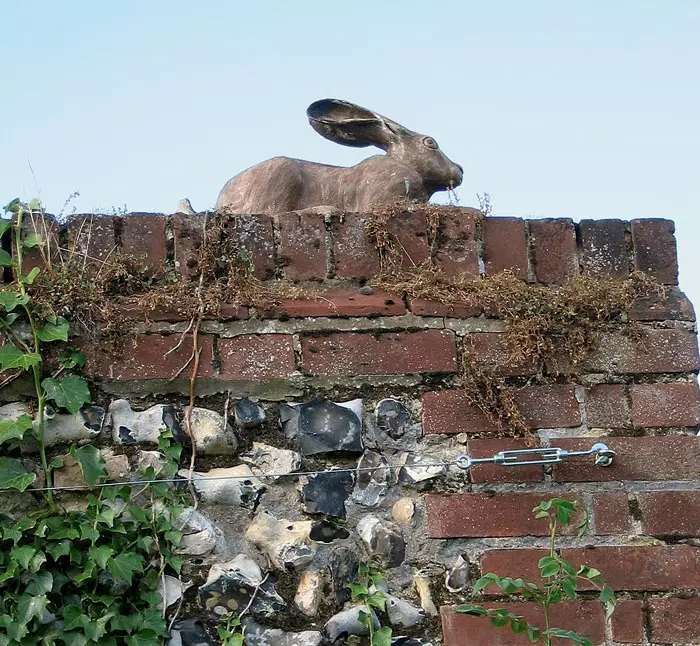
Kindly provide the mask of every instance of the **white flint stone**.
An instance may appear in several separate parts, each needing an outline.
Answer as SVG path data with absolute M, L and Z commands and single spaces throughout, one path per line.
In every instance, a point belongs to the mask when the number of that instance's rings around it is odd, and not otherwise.
M 166 462 L 165 456 L 160 451 L 151 451 L 143 450 L 138 452 L 138 470 L 141 475 L 144 475 L 148 468 L 152 468 L 157 476 L 161 471 Z
M 164 420 L 164 414 L 167 407 L 163 405 L 155 405 L 144 411 L 137 412 L 132 410 L 128 400 L 120 399 L 112 402 L 109 407 L 111 418 L 113 441 L 120 443 L 135 443 L 139 444 L 146 443 L 156 444 L 162 434 L 169 430 Z
M 252 467 L 253 472 L 257 475 L 269 477 L 273 482 L 283 476 L 278 475 L 274 476 L 270 476 L 267 474 L 289 474 L 301 469 L 302 462 L 300 453 L 291 450 L 281 449 L 263 443 L 253 442 L 253 446 L 252 450 L 242 455 L 241 460 Z
M 386 594 L 386 610 L 390 623 L 394 626 L 400 625 L 408 628 L 416 625 L 424 619 L 425 615 L 424 611 L 401 599 L 392 595 Z
M 246 646 L 321 646 L 324 642 L 322 633 L 318 631 L 287 632 L 277 628 L 268 628 L 249 619 L 244 621 L 245 635 L 245 642 Z
M 190 418 L 191 424 L 191 432 L 194 437 L 197 453 L 205 455 L 230 455 L 234 453 L 237 447 L 237 441 L 233 430 L 230 425 L 224 423 L 224 418 L 217 411 L 196 407 L 192 409 Z
M 241 506 L 251 508 L 255 507 L 259 497 L 265 487 L 246 464 L 233 467 L 211 469 L 206 472 L 193 472 L 192 483 L 204 502 Z M 182 469 L 177 474 L 185 478 L 189 475 L 189 469 Z
M 312 521 L 302 521 L 294 522 L 284 519 L 277 519 L 268 513 L 264 512 L 257 515 L 246 531 L 245 537 L 267 555 L 273 565 L 278 569 L 283 570 L 289 567 L 297 569 L 303 567 L 312 561 L 316 552 L 316 543 L 309 538 L 312 525 Z
M 167 608 L 176 603 L 181 599 L 185 591 L 189 588 L 191 584 L 185 584 L 179 579 L 169 575 L 165 575 L 161 576 L 160 591 L 162 598 L 159 607 L 163 608 L 163 604 Z
M 222 537 L 220 532 L 211 521 L 198 511 L 193 508 L 186 508 L 173 522 L 173 526 L 184 534 L 179 544 L 174 550 L 177 554 L 193 556 L 204 556 L 213 551 Z
M 332 616 L 325 625 L 324 629 L 330 641 L 335 642 L 339 637 L 349 635 L 356 635 L 363 636 L 368 634 L 368 629 L 360 620 L 360 613 L 367 610 L 365 605 L 359 605 L 340 612 Z M 380 624 L 374 612 L 372 612 L 372 619 L 375 628 L 379 628 Z

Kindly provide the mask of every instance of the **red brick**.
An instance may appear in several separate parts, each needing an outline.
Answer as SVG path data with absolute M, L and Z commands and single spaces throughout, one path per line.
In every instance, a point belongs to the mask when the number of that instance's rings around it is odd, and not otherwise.
M 566 549 L 562 550 L 562 557 L 575 565 L 585 564 L 601 571 L 604 580 L 615 590 L 657 591 L 700 587 L 700 548 L 687 545 L 659 545 L 655 546 L 608 546 Z
M 700 422 L 700 393 L 697 382 L 685 383 L 634 384 L 630 386 L 632 406 L 632 418 L 635 428 L 674 427 L 696 427 Z
M 629 511 L 628 494 L 623 491 L 613 491 L 611 492 L 603 492 L 595 494 L 593 501 L 593 518 L 595 526 L 595 533 L 598 535 L 605 535 L 628 534 L 632 533 L 632 526 Z
M 538 365 L 531 359 L 524 359 L 516 360 L 513 356 L 512 349 L 508 343 L 508 337 L 506 333 L 484 332 L 470 334 L 466 342 L 478 365 L 491 373 L 501 376 L 518 376 L 536 374 Z
M 679 320 L 688 321 L 695 321 L 695 314 L 693 306 L 685 294 L 676 287 L 667 287 L 663 298 L 657 294 L 646 295 L 638 297 L 629 312 L 630 320 L 649 321 Z
M 505 270 L 510 270 L 518 277 L 526 279 L 528 274 L 527 245 L 525 227 L 525 223 L 521 218 L 501 217 L 486 217 L 483 222 L 483 252 L 486 274 L 491 276 Z
M 581 421 L 579 406 L 575 396 L 575 390 L 573 386 L 563 385 L 554 385 L 550 386 L 527 387 L 514 391 L 514 400 L 522 416 L 529 427 L 534 429 L 547 428 L 567 428 L 579 426 Z
M 264 381 L 285 378 L 295 372 L 295 362 L 292 336 L 283 334 L 264 334 L 262 335 L 243 335 L 219 340 L 218 349 L 221 365 L 220 370 L 221 376 L 229 380 L 252 381 Z
M 433 538 L 532 536 L 546 536 L 549 532 L 548 522 L 544 519 L 535 519 L 532 509 L 541 502 L 555 496 L 541 493 L 502 493 L 498 494 L 474 493 L 442 495 L 430 494 L 426 496 L 429 535 Z
M 482 312 L 482 308 L 479 304 L 456 303 L 447 304 L 418 298 L 410 298 L 409 303 L 410 309 L 413 314 L 419 316 L 429 316 L 453 318 L 471 318 L 480 316 Z
M 588 423 L 589 427 L 616 428 L 628 427 L 630 423 L 630 414 L 626 386 L 617 384 L 602 384 L 586 389 L 585 402 Z
M 648 603 L 649 607 L 650 625 L 651 632 L 650 641 L 654 643 L 671 644 L 700 644 L 700 597 L 684 598 L 676 598 L 650 599 Z
M 472 483 L 479 483 L 534 482 L 543 480 L 544 474 L 542 467 L 537 465 L 506 467 L 487 463 L 476 465 L 470 469 L 469 474 Z M 524 440 L 514 439 L 469 439 L 467 450 L 471 458 L 479 458 L 490 457 L 501 451 L 520 450 L 529 448 Z
M 486 415 L 477 407 L 471 403 L 465 391 L 460 389 L 435 392 L 426 392 L 423 396 L 423 430 L 425 434 L 438 434 L 443 433 L 450 434 L 489 431 L 495 432 L 499 430 L 499 425 Z
M 562 557 L 576 567 L 585 564 L 601 571 L 603 578 L 614 590 L 655 591 L 700 587 L 700 548 L 687 545 L 640 545 L 636 546 L 604 546 L 580 548 L 564 548 L 561 552 Z M 494 572 L 503 577 L 508 576 L 536 580 L 538 576 L 537 563 L 540 558 L 548 553 L 544 550 L 504 549 L 486 551 L 481 558 L 481 573 Z M 582 582 L 581 589 L 592 589 Z
M 355 290 L 333 290 L 314 295 L 309 299 L 292 299 L 283 301 L 269 310 L 262 313 L 263 318 L 277 318 L 282 317 L 297 318 L 323 316 L 327 317 L 350 316 L 393 316 L 405 314 L 406 309 L 401 297 L 377 291 L 369 295 L 364 295 Z
M 538 282 L 546 284 L 563 284 L 571 277 L 577 273 L 577 251 L 574 227 L 572 219 L 551 219 L 533 220 L 529 222 L 532 246 L 534 254 L 535 274 Z
M 637 497 L 642 517 L 642 530 L 644 534 L 658 536 L 700 536 L 700 491 L 692 490 L 688 491 L 659 491 L 639 493 Z
M 583 438 L 561 439 L 556 440 L 557 446 L 571 450 L 579 450 L 590 449 L 593 442 L 601 441 L 607 444 L 616 454 L 612 465 L 608 467 L 595 467 L 592 459 L 577 459 L 555 466 L 554 473 L 555 480 L 560 481 L 596 482 L 601 481 L 635 481 L 692 480 L 700 478 L 700 438 L 688 435 L 669 436 Z
M 450 208 L 444 210 L 441 214 L 440 228 L 436 253 L 436 262 L 448 276 L 464 274 L 475 277 L 479 276 L 478 251 L 476 237 L 476 221 L 483 216 L 478 210 L 465 208 Z
M 615 611 L 611 619 L 612 635 L 614 641 L 620 643 L 629 643 L 638 644 L 644 641 L 644 619 L 643 602 L 639 600 L 618 599 L 616 604 Z
M 306 335 L 302 337 L 302 351 L 304 371 L 308 374 L 347 375 L 365 375 L 433 372 L 455 372 L 457 368 L 455 335 L 449 330 L 426 330 L 415 332 L 357 333 L 334 333 L 323 336 Z
M 165 273 L 166 251 L 166 217 L 159 214 L 150 214 L 132 213 L 121 218 L 122 227 L 121 238 L 123 252 L 137 260 L 140 265 L 147 268 L 155 274 L 160 275 Z
M 82 256 L 86 256 L 88 261 L 102 262 L 116 250 L 116 244 L 114 227 L 117 218 L 103 215 L 74 215 L 67 221 L 67 246 L 69 250 L 73 250 Z
M 501 429 L 499 425 L 470 402 L 466 393 L 461 390 L 450 390 L 438 392 L 425 393 L 423 397 L 424 417 L 424 430 L 425 434 L 494 431 Z M 527 387 L 519 390 L 513 390 L 514 400 L 526 423 L 531 428 L 565 428 L 578 426 L 581 422 L 578 404 L 573 386 L 555 385 L 553 386 Z
M 192 336 L 186 336 L 178 349 L 167 354 L 180 343 L 182 336 L 178 334 L 160 335 L 138 335 L 132 339 L 126 340 L 120 349 L 111 352 L 86 348 L 87 368 L 88 373 L 105 381 L 124 381 L 158 379 L 163 380 L 175 378 L 178 372 L 186 364 L 192 353 Z M 199 334 L 198 343 L 201 350 L 198 374 L 201 378 L 213 376 L 212 359 L 212 337 Z M 191 363 L 182 372 L 180 376 L 184 379 L 189 378 L 192 367 Z
M 656 280 L 664 284 L 678 284 L 678 270 L 676 244 L 674 233 L 675 229 L 673 221 L 664 219 L 638 219 L 631 222 L 635 269 L 647 273 Z
M 253 275 L 262 280 L 273 278 L 275 271 L 274 246 L 274 237 L 271 216 L 262 214 L 237 214 L 229 223 L 229 234 L 236 240 L 241 251 L 247 253 L 254 268 Z M 322 234 L 322 247 L 325 248 L 325 242 Z
M 444 641 L 445 646 L 532 646 L 525 634 L 516 635 L 508 627 L 494 628 L 488 618 L 457 614 L 454 607 L 442 606 L 441 613 Z M 594 644 L 601 644 L 605 641 L 604 621 L 601 605 L 596 601 L 577 601 L 554 604 L 551 609 L 550 626 L 572 630 L 588 638 Z M 541 607 L 534 603 L 522 602 L 492 603 L 483 605 L 493 608 L 506 608 L 511 612 L 525 617 L 527 621 L 544 629 L 545 623 Z
M 186 276 L 196 275 L 198 271 L 196 258 L 198 250 L 202 243 L 203 235 L 203 229 L 208 218 L 206 214 L 187 215 L 179 213 L 172 216 L 174 243 L 175 264 L 181 275 Z
M 279 255 L 284 268 L 285 277 L 292 280 L 324 279 L 328 271 L 327 265 L 324 216 L 319 214 L 298 212 L 292 212 L 279 215 L 280 238 Z
M 192 309 L 185 306 L 174 305 L 167 307 L 159 307 L 155 309 L 151 309 L 140 304 L 138 297 L 120 297 L 113 300 L 118 307 L 120 313 L 125 319 L 134 320 L 179 322 L 184 321 L 190 321 L 192 317 Z M 221 303 L 217 312 L 206 313 L 203 318 L 207 320 L 238 320 L 248 318 L 249 312 L 247 307 L 230 304 Z
M 420 211 L 398 213 L 387 220 L 387 229 L 400 255 L 403 267 L 412 267 L 420 264 L 429 259 L 430 252 L 427 231 L 427 224 L 425 214 Z
M 609 276 L 617 278 L 627 278 L 629 274 L 628 260 L 625 242 L 625 222 L 615 219 L 608 219 L 604 220 L 581 220 L 578 226 L 581 240 L 581 262 L 583 271 L 588 275 L 597 276 Z
M 616 374 L 694 372 L 698 370 L 698 350 L 696 334 L 680 329 L 644 329 L 643 337 L 638 341 L 618 333 L 601 333 L 599 345 L 586 359 L 585 365 L 588 370 Z
M 350 213 L 339 216 L 333 216 L 331 226 L 336 272 L 338 278 L 368 279 L 376 275 L 379 270 L 379 254 L 374 241 L 370 239 L 366 231 L 367 224 L 372 220 L 370 215 Z

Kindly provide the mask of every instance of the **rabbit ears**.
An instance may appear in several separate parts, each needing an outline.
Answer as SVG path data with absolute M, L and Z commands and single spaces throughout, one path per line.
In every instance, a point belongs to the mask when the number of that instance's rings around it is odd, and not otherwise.
M 409 131 L 399 124 L 388 119 L 376 113 L 349 102 L 335 99 L 324 99 L 312 103 L 307 109 L 307 114 L 311 127 L 324 137 L 339 144 L 356 147 L 376 146 L 384 150 L 397 141 L 401 133 Z

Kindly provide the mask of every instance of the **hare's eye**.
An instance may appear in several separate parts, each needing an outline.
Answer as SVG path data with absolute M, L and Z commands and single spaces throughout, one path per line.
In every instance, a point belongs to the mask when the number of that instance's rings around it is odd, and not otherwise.
M 427 147 L 431 149 L 438 149 L 438 145 L 436 141 L 431 137 L 424 137 L 423 140 L 423 144 Z

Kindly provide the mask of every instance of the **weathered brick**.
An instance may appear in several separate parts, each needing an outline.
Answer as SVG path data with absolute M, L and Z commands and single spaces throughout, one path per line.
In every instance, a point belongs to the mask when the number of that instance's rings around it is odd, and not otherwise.
M 114 228 L 117 218 L 103 215 L 74 215 L 67 221 L 67 243 L 68 249 L 73 250 L 80 255 L 86 257 L 89 262 L 102 262 L 116 250 L 115 232 Z
M 412 313 L 417 316 L 428 316 L 454 318 L 470 318 L 479 316 L 482 312 L 482 308 L 479 304 L 456 303 L 447 304 L 418 298 L 409 298 L 409 306 Z
M 629 512 L 629 506 L 627 493 L 623 491 L 600 492 L 593 497 L 593 518 L 595 526 L 595 533 L 599 535 L 629 534 L 633 531 Z
M 284 266 L 284 273 L 287 278 L 293 280 L 324 279 L 327 274 L 327 266 L 324 216 L 319 214 L 299 212 L 292 212 L 279 215 L 280 240 L 279 251 L 280 260 Z
M 606 546 L 566 549 L 562 550 L 562 557 L 576 565 L 586 564 L 601 571 L 606 582 L 615 590 L 657 591 L 700 587 L 700 548 L 687 545 L 657 545 L 653 546 Z
M 441 611 L 442 624 L 445 646 L 532 646 L 525 634 L 515 635 L 508 626 L 496 629 L 487 618 L 457 614 L 454 607 L 442 606 Z M 600 603 L 593 601 L 569 601 L 552 605 L 550 617 L 551 625 L 572 630 L 588 638 L 594 644 L 603 643 L 605 638 L 604 619 Z M 489 607 L 506 608 L 512 613 L 523 616 L 527 621 L 544 629 L 544 617 L 540 606 L 534 603 L 524 602 L 483 604 Z
M 578 226 L 581 240 L 581 261 L 583 272 L 593 276 L 611 276 L 617 278 L 625 278 L 629 276 L 629 271 L 625 240 L 625 224 L 622 220 L 612 219 L 604 220 L 581 220 Z
M 573 221 L 567 218 L 551 219 L 533 220 L 529 222 L 532 246 L 534 254 L 535 274 L 538 282 L 545 284 L 563 284 L 571 277 L 577 273 L 577 251 L 575 233 Z
M 695 321 L 695 314 L 693 306 L 685 294 L 676 287 L 667 287 L 664 298 L 656 293 L 637 297 L 628 315 L 631 320 L 646 321 L 657 321 L 672 320 Z
M 413 267 L 429 259 L 430 252 L 427 231 L 427 223 L 425 214 L 421 211 L 398 213 L 387 220 L 386 228 L 393 240 L 401 259 L 403 267 Z
M 179 213 L 172 216 L 174 244 L 174 253 L 175 265 L 182 276 L 189 276 L 196 275 L 198 271 L 196 258 L 198 250 L 202 243 L 204 226 L 208 218 L 206 214 L 187 215 Z
M 635 428 L 672 427 L 696 427 L 700 422 L 700 392 L 696 381 L 685 383 L 634 384 L 630 386 L 630 390 L 632 405 L 632 418 Z
M 436 262 L 448 276 L 463 274 L 475 277 L 479 275 L 478 254 L 476 235 L 476 221 L 483 216 L 478 210 L 467 208 L 446 208 L 441 215 L 441 224 L 436 252 Z
M 674 237 L 675 227 L 673 221 L 664 219 L 639 219 L 632 221 L 632 237 L 634 252 L 635 269 L 647 273 L 656 280 L 664 284 L 678 284 L 678 268 L 675 235 Z
M 537 364 L 531 359 L 514 357 L 512 349 L 508 343 L 508 337 L 506 333 L 488 332 L 470 334 L 465 342 L 478 365 L 491 373 L 501 376 L 515 376 L 530 375 L 537 372 Z
M 641 512 L 642 530 L 644 534 L 658 536 L 700 536 L 700 491 L 693 490 L 683 491 L 658 491 L 638 493 L 637 498 Z
M 586 370 L 616 374 L 693 372 L 698 370 L 698 349 L 696 335 L 692 332 L 680 329 L 645 329 L 641 339 L 636 340 L 618 333 L 601 333 L 598 347 L 591 352 L 585 362 Z
M 164 215 L 155 214 L 131 213 L 121 218 L 122 229 L 121 234 L 122 249 L 125 254 L 134 258 L 140 266 L 146 268 L 155 275 L 161 275 L 165 273 L 166 251 L 166 219 Z
M 700 548 L 687 545 L 638 545 L 634 546 L 603 546 L 580 548 L 566 548 L 561 551 L 562 557 L 575 566 L 585 564 L 601 571 L 604 579 L 614 590 L 655 591 L 700 587 Z M 540 558 L 548 553 L 544 550 L 513 549 L 507 550 L 487 550 L 481 557 L 481 573 L 494 572 L 501 576 L 520 577 L 531 580 L 538 577 L 537 563 Z M 580 589 L 591 589 L 583 581 Z
M 422 401 L 423 405 L 423 430 L 425 434 L 452 434 L 499 430 L 499 425 L 483 413 L 479 408 L 472 404 L 464 390 L 457 389 L 424 393 Z
M 283 334 L 263 334 L 261 335 L 243 335 L 219 340 L 218 345 L 221 376 L 229 380 L 252 381 L 264 381 L 285 378 L 295 372 L 295 363 L 292 336 Z
M 550 386 L 526 387 L 514 391 L 514 400 L 517 407 L 529 428 L 537 429 L 542 428 L 567 428 L 579 426 L 581 422 L 579 407 L 575 394 L 574 386 L 562 385 L 552 385 Z
M 573 387 L 564 385 L 554 385 L 513 389 L 514 402 L 523 417 L 526 424 L 531 428 L 566 428 L 578 426 L 581 422 L 580 414 Z M 423 397 L 424 419 L 424 430 L 425 434 L 495 431 L 502 427 L 469 402 L 466 392 L 459 390 L 443 391 L 425 393 Z
M 22 237 L 25 241 L 29 235 L 37 237 L 42 241 L 39 245 L 24 249 L 22 257 L 22 270 L 26 276 L 35 266 L 42 270 L 46 267 L 45 259 L 53 260 L 60 262 L 59 257 L 61 244 L 60 227 L 55 217 L 49 214 L 32 213 L 24 215 L 22 223 Z M 9 231 L 6 238 L 9 250 L 11 245 Z M 0 267 L 0 280 L 3 272 Z M 14 246 L 12 246 L 12 254 L 14 255 Z
M 588 425 L 592 427 L 605 428 L 619 428 L 628 427 L 630 423 L 630 414 L 626 386 L 618 384 L 602 384 L 586 389 L 585 398 L 585 405 Z
M 507 467 L 487 463 L 474 465 L 469 471 L 469 477 L 473 483 L 484 483 L 531 482 L 542 481 L 544 477 L 542 466 L 534 465 Z M 501 451 L 520 450 L 529 448 L 524 440 L 516 439 L 469 439 L 467 449 L 469 455 L 473 458 L 479 458 L 490 457 Z
M 345 278 L 368 279 L 376 275 L 379 269 L 379 254 L 374 242 L 369 237 L 366 231 L 367 223 L 371 221 L 371 215 L 350 213 L 339 216 L 333 216 L 331 227 L 337 278 Z
M 614 642 L 638 644 L 644 641 L 644 616 L 643 603 L 641 600 L 617 599 L 615 610 L 611 620 L 612 635 Z
M 691 480 L 700 478 L 700 438 L 688 435 L 669 436 L 625 437 L 607 437 L 596 440 L 605 442 L 616 454 L 612 465 L 608 467 L 595 467 L 592 460 L 579 460 L 566 462 L 554 467 L 554 478 L 558 481 L 574 481 L 587 482 L 610 481 L 636 481 Z M 591 449 L 592 438 L 557 439 L 557 446 L 571 450 Z
M 377 291 L 369 295 L 364 295 L 355 290 L 331 290 L 313 295 L 308 299 L 291 299 L 285 300 L 261 313 L 263 318 L 297 318 L 321 316 L 325 317 L 352 316 L 393 316 L 405 314 L 406 309 L 401 297 Z
M 486 217 L 483 222 L 483 252 L 486 274 L 491 276 L 505 270 L 510 270 L 517 276 L 524 279 L 528 276 L 527 244 L 524 220 L 519 218 L 503 217 Z
M 650 638 L 651 643 L 672 644 L 700 644 L 700 596 L 691 598 L 653 598 L 648 601 L 651 633 Z
M 113 300 L 113 304 L 117 305 L 121 316 L 130 320 L 179 322 L 180 321 L 190 321 L 192 317 L 192 309 L 188 306 L 175 303 L 167 306 L 159 306 L 154 309 L 143 304 L 138 297 L 120 297 Z M 227 320 L 248 318 L 249 312 L 248 308 L 236 305 L 221 303 L 217 312 L 208 312 L 204 314 L 203 319 Z
M 446 330 L 426 330 L 415 332 L 391 332 L 371 334 L 361 333 L 334 333 L 323 336 L 309 335 L 302 336 L 303 371 L 309 374 L 344 375 L 365 375 L 433 372 L 453 372 L 457 370 L 455 334 Z
M 275 270 L 273 225 L 271 216 L 263 214 L 237 214 L 228 221 L 228 235 L 235 239 L 241 251 L 247 253 L 254 268 L 253 272 L 256 277 L 262 280 L 268 279 L 274 276 Z M 321 233 L 321 246 L 324 250 L 323 265 L 325 269 L 325 243 L 324 234 Z M 315 240 L 310 244 L 315 244 Z
M 142 334 L 125 341 L 119 350 L 107 351 L 86 347 L 86 370 L 88 374 L 102 380 L 119 381 L 148 380 L 152 379 L 165 380 L 174 378 L 190 358 L 192 351 L 192 340 L 187 336 L 181 344 L 181 334 L 160 335 L 156 334 Z M 201 350 L 198 373 L 199 377 L 209 377 L 213 375 L 212 356 L 213 341 L 211 336 L 199 334 L 198 343 Z M 188 379 L 192 369 L 190 364 L 181 374 Z M 179 345 L 178 350 L 173 349 Z
M 545 519 L 535 519 L 532 509 L 542 501 L 555 496 L 541 493 L 501 493 L 497 494 L 477 493 L 447 495 L 427 495 L 425 500 L 427 510 L 429 535 L 434 538 L 531 536 L 546 536 L 549 532 L 549 526 Z

